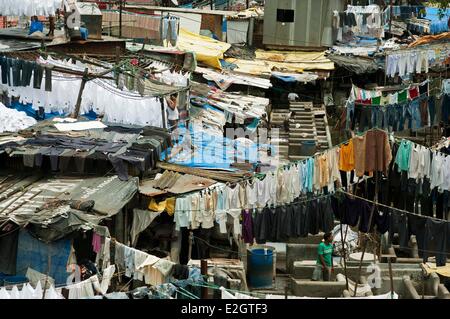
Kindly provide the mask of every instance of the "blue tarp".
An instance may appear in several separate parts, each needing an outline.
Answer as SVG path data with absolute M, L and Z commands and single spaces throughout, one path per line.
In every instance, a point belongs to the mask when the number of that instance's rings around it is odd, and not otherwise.
M 450 15 L 450 9 L 439 11 L 439 9 L 437 8 L 425 7 L 426 12 L 425 19 L 431 20 L 430 31 L 431 34 L 438 34 L 449 31 L 448 24 L 448 19 Z M 442 12 L 443 16 L 441 19 L 438 12 Z
M 27 277 L 25 276 L 21 276 L 9 275 L 2 273 L 0 273 L 0 286 L 5 285 L 12 285 L 17 284 L 26 283 L 29 281 Z
M 282 81 L 289 83 L 293 83 L 297 82 L 296 78 L 292 76 L 273 75 L 272 76 Z
M 48 271 L 48 261 L 50 255 L 50 275 L 55 281 L 55 285 L 65 284 L 69 275 L 67 272 L 67 263 L 71 248 L 71 241 L 67 239 L 60 240 L 49 244 L 42 242 L 31 236 L 27 230 L 20 229 L 17 254 L 17 275 L 25 275 L 28 268 L 31 268 L 39 272 L 46 274 Z
M 232 70 L 236 69 L 238 67 L 237 65 L 226 61 L 222 59 L 220 61 L 222 68 Z
M 259 161 L 258 154 L 258 147 L 262 146 L 255 143 L 248 146 L 239 141 L 219 135 L 212 135 L 205 130 L 196 128 L 191 123 L 189 130 L 192 145 L 194 146 L 195 151 L 193 156 L 186 156 L 190 152 L 190 148 L 173 157 L 168 162 L 191 167 L 217 169 L 235 170 L 231 166 L 234 162 L 255 164 Z M 175 145 L 182 145 L 186 141 L 187 129 L 184 125 L 180 123 L 179 128 L 180 137 L 179 142 Z M 204 104 L 203 108 L 208 109 L 208 108 L 221 112 L 223 112 L 208 104 Z M 254 131 L 254 127 L 257 123 L 251 122 L 249 132 Z M 161 160 L 165 160 L 165 152 L 161 156 Z M 169 155 L 172 149 L 167 149 Z M 186 143 L 187 147 L 191 146 Z M 274 151 L 272 147 L 272 155 Z
M 70 114 L 61 114 L 57 112 L 47 113 L 46 113 L 41 117 L 40 118 L 37 111 L 33 109 L 33 105 L 31 104 L 22 104 L 18 101 L 14 101 L 13 103 L 12 101 L 10 108 L 13 108 L 19 111 L 23 111 L 24 112 L 29 116 L 34 118 L 37 120 L 46 120 L 51 119 L 55 117 L 65 117 L 69 115 Z M 85 117 L 89 119 L 89 120 L 93 120 L 97 119 L 97 115 L 95 112 L 91 111 L 89 113 L 82 115 Z

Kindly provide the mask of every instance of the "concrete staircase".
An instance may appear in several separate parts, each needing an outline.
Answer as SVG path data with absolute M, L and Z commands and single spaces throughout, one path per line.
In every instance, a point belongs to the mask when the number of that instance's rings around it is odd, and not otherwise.
M 291 161 L 301 160 L 313 155 L 314 153 L 324 151 L 332 146 L 330 130 L 329 130 L 325 107 L 321 106 L 315 106 L 310 102 L 291 102 L 289 110 L 285 109 L 273 110 L 271 116 L 271 121 L 272 127 L 280 127 L 279 137 L 282 142 L 279 145 L 279 153 L 282 157 Z M 284 121 L 290 112 L 294 113 L 289 124 L 289 132 L 284 131 Z
M 285 131 L 284 126 L 284 122 L 286 118 L 291 111 L 287 109 L 275 109 L 277 110 L 272 110 L 271 114 L 270 121 L 272 128 L 276 128 L 279 130 L 271 130 L 269 134 L 270 140 L 272 141 L 272 145 L 277 145 L 276 152 L 282 159 L 289 160 L 289 133 Z

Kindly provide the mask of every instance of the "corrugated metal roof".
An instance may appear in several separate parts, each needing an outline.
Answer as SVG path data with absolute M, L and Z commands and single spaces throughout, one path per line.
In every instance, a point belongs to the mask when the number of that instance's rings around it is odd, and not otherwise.
M 9 176 L 2 175 L 0 181 L 0 221 L 10 220 L 22 226 L 28 223 L 34 223 L 43 224 L 50 223 L 53 218 L 60 216 L 67 212 L 67 201 L 72 200 L 86 201 L 91 200 L 95 201 L 93 211 L 97 216 L 105 217 L 117 214 L 133 197 L 136 193 L 138 188 L 138 178 L 132 178 L 127 181 L 120 181 L 117 176 L 88 178 L 56 177 L 45 177 L 41 175 L 21 176 Z

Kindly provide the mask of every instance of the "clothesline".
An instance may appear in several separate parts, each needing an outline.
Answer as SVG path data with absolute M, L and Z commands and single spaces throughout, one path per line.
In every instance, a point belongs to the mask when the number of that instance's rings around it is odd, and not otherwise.
M 434 220 L 442 222 L 443 221 L 448 221 L 430 216 L 427 216 L 414 213 L 401 209 L 400 209 L 377 202 L 368 199 L 345 191 L 340 189 L 336 192 L 340 192 L 345 194 L 359 199 L 375 205 L 387 208 L 394 210 L 398 212 L 417 216 Z
M 438 44 L 426 43 L 428 44 L 423 44 L 418 48 L 409 48 L 393 49 L 386 51 L 380 52 L 380 54 L 386 56 L 400 54 L 404 53 L 405 54 L 414 53 L 418 53 L 430 50 L 431 49 L 438 46 L 442 46 L 442 44 Z
M 259 177 L 257 176 L 264 177 L 267 175 L 267 172 L 261 172 L 254 175 L 248 176 L 243 177 L 240 181 L 234 182 L 230 182 L 222 183 L 218 185 L 216 184 L 209 187 L 201 191 L 191 192 L 194 193 L 201 193 L 214 190 L 219 189 L 219 190 L 225 187 L 225 186 L 234 185 L 247 181 L 255 181 L 255 179 Z M 351 138 L 338 144 L 327 150 L 308 157 L 304 159 L 300 160 L 292 161 L 289 163 L 278 166 L 275 170 L 269 173 L 274 173 L 278 170 L 287 168 L 297 164 L 302 163 L 308 160 L 308 159 L 316 157 L 322 155 L 331 150 L 339 148 L 342 145 L 347 144 L 353 139 Z M 368 132 L 377 130 L 385 132 L 386 131 L 376 128 L 372 128 L 360 133 L 355 134 L 358 136 L 363 136 Z M 194 211 L 199 211 L 198 209 Z M 325 197 L 327 196 L 322 196 Z
M 265 207 L 272 208 L 277 208 L 284 207 L 288 205 L 305 203 L 313 201 L 323 199 L 321 198 L 326 198 L 334 194 L 332 193 L 328 193 L 330 194 L 319 195 L 321 196 L 316 196 L 312 198 L 304 199 L 300 199 L 300 200 L 285 204 L 278 204 L 274 205 L 270 204 Z M 217 189 L 221 190 L 220 189 L 221 185 L 217 186 L 212 186 L 208 189 L 212 190 Z M 190 212 L 197 212 L 206 211 L 203 209 L 204 210 L 197 209 L 189 209 Z M 256 208 L 251 208 L 245 209 L 245 208 L 242 210 L 249 210 L 258 209 Z M 204 190 L 200 192 L 203 192 L 209 190 L 207 189 Z M 222 187 L 226 185 L 225 183 Z M 263 208 L 262 206 L 261 209 Z
M 218 290 L 220 290 L 224 289 L 230 292 L 234 292 L 244 294 L 250 295 L 261 296 L 265 297 L 266 295 L 266 294 L 255 292 L 247 291 L 243 291 L 232 289 L 227 288 L 208 283 L 209 284 L 201 285 L 203 284 L 192 283 L 192 287 L 193 286 L 208 288 Z
M 64 284 L 54 285 L 53 287 L 56 289 L 68 287 L 84 282 L 89 280 L 89 277 L 88 279 L 81 281 L 77 283 Z M 8 285 L 0 286 L 0 288 L 12 288 L 15 286 L 25 285 L 26 284 L 30 282 L 22 282 L 24 283 L 19 283 Z M 117 272 L 112 275 L 111 279 L 122 275 L 126 272 L 124 271 L 122 272 Z M 43 278 L 38 281 L 42 281 L 45 279 Z
M 183 295 L 191 299 L 199 299 L 198 297 L 192 294 L 181 287 L 177 286 L 173 283 L 171 283 L 175 288 L 175 292 Z M 72 286 L 85 282 L 89 282 L 90 278 L 87 279 L 78 283 L 56 285 L 52 286 L 55 289 L 60 289 L 65 288 L 69 289 Z M 5 285 L 0 287 L 0 288 L 5 289 L 10 289 L 23 285 L 29 284 L 29 282 L 25 283 L 20 283 L 12 285 Z M 121 272 L 118 272 L 112 275 L 109 280 L 121 276 L 126 273 L 125 272 L 125 271 Z M 162 294 L 170 298 L 172 298 L 172 297 L 164 292 L 157 290 L 157 292 Z M 162 284 L 158 286 L 155 286 L 155 289 L 157 289 L 167 284 Z M 42 289 L 46 292 L 50 289 Z M 105 295 L 107 293 L 101 293 L 101 295 Z M 41 283 L 43 279 L 41 279 L 40 281 Z
M 409 140 L 407 139 L 394 136 L 393 137 L 394 139 L 396 144 L 401 144 L 402 141 L 405 140 L 409 142 L 415 146 L 420 146 L 425 148 L 429 150 L 430 152 L 435 153 L 441 154 L 442 156 L 446 156 L 450 155 L 443 152 L 438 149 L 434 149 L 430 147 L 427 147 Z
M 376 104 L 367 104 L 355 102 L 356 107 L 357 106 L 361 106 L 365 108 L 384 108 L 393 107 L 396 105 L 394 104 L 388 104 L 384 105 Z M 428 93 L 422 93 L 413 99 L 403 102 L 404 103 L 410 102 L 419 99 L 424 96 L 428 96 L 430 94 Z M 429 90 L 431 91 L 435 91 L 442 92 L 440 89 L 436 88 L 433 88 Z M 401 105 L 400 101 L 398 104 Z
M 192 197 L 183 196 L 177 199 L 175 206 L 175 220 L 178 227 L 189 227 L 189 223 L 195 228 L 204 222 L 208 223 L 206 228 L 210 227 L 210 219 L 203 219 L 203 214 L 198 215 L 195 224 L 184 220 L 189 213 L 202 212 L 208 216 L 218 216 L 215 222 L 220 224 L 223 214 L 228 208 L 233 211 L 227 212 L 236 220 L 239 210 L 240 214 L 254 209 L 288 207 L 293 204 L 318 200 L 325 198 L 330 195 L 319 195 L 327 190 L 331 193 L 337 192 L 342 185 L 342 173 L 347 168 L 341 168 L 337 149 L 342 145 L 350 142 L 356 137 L 352 137 L 336 146 L 306 159 L 282 165 L 274 171 L 253 175 L 236 183 L 239 189 L 227 187 L 231 184 L 215 185 L 205 190 L 187 195 Z M 384 146 L 389 158 L 389 164 L 393 163 L 392 149 L 390 145 L 402 143 L 391 134 L 392 143 L 388 142 L 388 132 L 377 128 L 366 130 L 362 135 L 366 134 L 371 131 L 383 132 Z M 328 162 L 324 162 L 325 167 L 319 169 L 318 157 L 323 156 L 327 156 Z M 388 170 L 387 163 L 382 167 L 372 166 L 364 166 L 369 170 Z M 361 176 L 357 173 L 358 179 L 354 178 L 354 185 L 366 180 L 364 171 Z M 420 150 L 428 154 L 441 155 L 436 153 L 430 153 L 430 149 L 420 145 Z M 217 189 L 223 189 L 224 193 L 207 193 Z M 235 234 L 240 234 L 239 227 L 235 220 Z M 448 187 L 439 182 L 432 187 Z M 430 177 L 430 173 L 423 171 L 423 177 Z M 292 189 L 287 190 L 285 183 L 292 185 Z M 247 181 L 254 181 L 249 185 L 241 184 Z M 419 144 L 411 143 L 411 147 L 419 147 Z M 347 173 L 354 171 L 356 167 L 351 167 Z M 260 178 L 265 175 L 269 176 L 269 180 Z M 307 198 L 311 194 L 317 195 L 312 198 Z M 300 167 L 296 166 L 299 162 L 303 162 Z M 410 168 L 402 168 L 404 172 Z M 222 223 L 220 231 L 224 231 Z M 338 169 L 339 175 L 335 174 Z M 217 198 L 216 204 L 213 199 Z M 378 134 L 373 134 L 373 138 Z
M 332 150 L 336 149 L 345 144 L 348 144 L 353 138 L 353 137 L 337 144 L 326 150 L 319 153 L 319 152 L 304 159 L 293 161 L 287 164 L 284 164 L 278 168 L 285 168 L 290 166 L 290 165 L 304 162 L 311 158 L 314 158 L 318 156 L 323 155 Z M 384 132 L 389 135 L 390 133 L 382 129 L 378 128 L 372 128 L 360 133 L 355 133 L 357 137 L 358 136 L 364 136 L 367 132 L 376 131 L 380 131 Z

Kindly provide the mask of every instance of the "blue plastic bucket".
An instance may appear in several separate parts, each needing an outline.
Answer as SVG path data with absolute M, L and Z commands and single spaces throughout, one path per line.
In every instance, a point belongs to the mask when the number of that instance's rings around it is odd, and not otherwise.
M 248 250 L 247 274 L 249 286 L 253 288 L 272 288 L 273 284 L 274 255 L 273 248 L 270 247 L 266 248 L 252 248 Z

